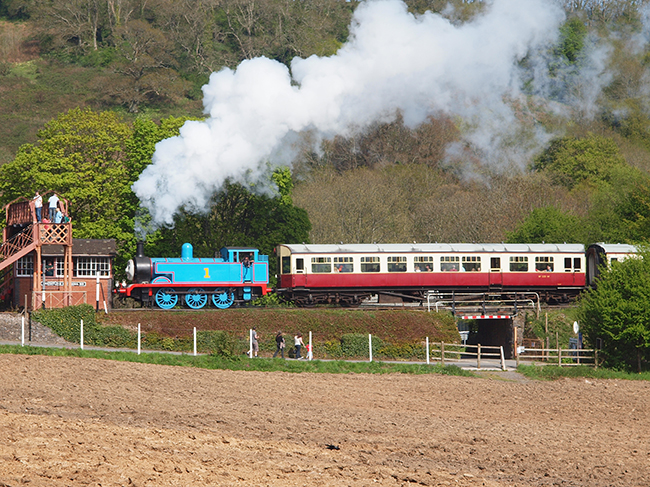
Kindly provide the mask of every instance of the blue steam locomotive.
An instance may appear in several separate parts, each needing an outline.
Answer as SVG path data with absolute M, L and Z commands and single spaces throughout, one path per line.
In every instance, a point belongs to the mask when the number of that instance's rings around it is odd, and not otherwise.
M 151 258 L 144 256 L 143 243 L 138 243 L 136 256 L 128 262 L 126 269 L 127 278 L 133 284 L 120 286 L 116 291 L 119 297 L 130 297 L 139 301 L 146 307 L 154 304 L 163 309 L 170 309 L 181 303 L 193 309 L 201 309 L 211 301 L 214 306 L 221 309 L 229 308 L 236 302 L 245 302 L 267 294 L 270 290 L 268 286 L 269 280 L 269 267 L 268 256 L 259 254 L 259 249 L 244 247 L 225 247 L 220 250 L 220 257 L 210 258 L 193 258 L 193 246 L 188 243 L 183 244 L 180 258 Z

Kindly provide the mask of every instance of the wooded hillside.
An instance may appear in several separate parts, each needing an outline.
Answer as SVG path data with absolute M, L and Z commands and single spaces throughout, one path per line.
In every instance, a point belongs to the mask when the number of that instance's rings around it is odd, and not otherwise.
M 467 134 L 476 129 L 468 121 L 441 111 L 416 128 L 399 116 L 394 121 L 374 123 L 368 131 L 324 138 L 317 150 L 304 150 L 293 163 L 293 188 L 281 193 L 310 216 L 311 230 L 300 214 L 283 213 L 285 226 L 299 221 L 300 231 L 280 234 L 317 243 L 348 242 L 457 241 L 640 242 L 650 237 L 650 85 L 647 0 L 563 1 L 565 15 L 554 47 L 541 53 L 528 53 L 519 63 L 520 72 L 536 72 L 542 58 L 548 70 L 544 92 L 524 84 L 525 108 L 516 100 L 506 100 L 521 127 L 507 141 L 504 153 L 517 155 L 495 161 L 468 142 Z M 350 20 L 359 3 L 334 0 L 205 0 L 64 0 L 53 2 L 30 0 L 0 0 L 0 162 L 3 166 L 2 205 L 18 195 L 31 196 L 35 189 L 54 189 L 73 199 L 77 193 L 67 178 L 65 187 L 57 187 L 57 164 L 39 166 L 29 143 L 41 150 L 57 129 L 45 125 L 77 108 L 90 108 L 92 113 L 115 112 L 106 122 L 114 125 L 111 160 L 125 164 L 119 171 L 121 190 L 112 190 L 124 203 L 110 216 L 115 232 L 92 225 L 100 217 L 79 207 L 74 231 L 86 237 L 117 237 L 131 251 L 130 234 L 137 205 L 129 187 L 150 160 L 154 142 L 178 132 L 174 121 L 202 117 L 202 87 L 210 74 L 224 67 L 235 68 L 243 60 L 264 56 L 289 66 L 293 57 L 332 56 L 348 41 Z M 215 195 L 215 210 L 206 217 L 178 216 L 178 229 L 161 236 L 175 245 L 157 250 L 173 252 L 185 239 L 207 242 L 203 253 L 209 253 L 210 234 L 225 224 L 240 225 L 218 215 L 229 211 L 228 201 Z M 414 0 L 405 2 L 412 13 L 435 12 L 457 28 L 480 16 L 489 5 L 479 1 Z M 260 210 L 270 222 L 280 213 L 263 202 L 248 203 L 246 218 Z M 43 188 L 24 183 L 16 171 L 26 163 Z M 232 232 L 234 241 L 258 233 Z M 532 141 L 542 130 L 546 136 L 542 145 Z M 243 201 L 231 186 L 232 204 Z M 142 151 L 138 143 L 146 138 L 149 149 Z M 37 178 L 41 172 L 51 172 L 52 178 Z M 151 123 L 164 129 L 153 135 Z

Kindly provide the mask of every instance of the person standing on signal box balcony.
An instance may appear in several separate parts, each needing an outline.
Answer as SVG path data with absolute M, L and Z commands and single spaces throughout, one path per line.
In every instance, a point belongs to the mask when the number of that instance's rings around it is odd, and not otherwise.
M 50 221 L 54 221 L 56 215 L 56 211 L 58 206 L 59 199 L 56 193 L 55 193 L 48 199 L 49 205 L 49 219 Z
M 42 220 L 42 210 L 43 202 L 42 197 L 37 190 L 33 199 L 36 217 L 37 221 L 40 223 Z

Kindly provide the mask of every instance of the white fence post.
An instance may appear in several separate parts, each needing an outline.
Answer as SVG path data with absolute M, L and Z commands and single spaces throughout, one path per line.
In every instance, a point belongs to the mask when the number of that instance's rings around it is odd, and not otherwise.
M 252 345 L 253 337 L 252 339 L 253 335 L 252 332 L 254 331 L 251 329 L 249 329 L 249 354 L 248 352 L 249 358 L 252 358 L 253 356 L 253 343 Z
M 428 366 L 430 363 L 429 343 L 429 337 L 426 337 L 426 362 Z
M 194 327 L 193 330 L 193 353 L 195 357 L 197 354 L 197 336 L 196 327 Z
M 137 354 L 140 355 L 141 353 L 141 325 L 142 324 L 138 323 L 137 342 Z
M 84 347 L 84 340 L 83 323 L 83 319 L 81 319 L 80 324 L 80 345 L 82 351 Z
M 309 346 L 308 359 L 310 362 L 313 358 L 313 354 L 312 335 L 312 331 L 309 331 Z
M 96 279 L 96 312 L 100 311 L 99 310 L 100 287 L 100 283 L 99 274 L 97 274 Z
M 372 336 L 373 335 L 369 334 L 369 362 L 372 362 L 373 360 L 372 347 Z
M 23 346 L 24 348 L 25 342 L 25 318 L 23 314 L 22 318 L 21 331 L 21 346 Z
M 502 370 L 505 371 L 506 371 L 506 366 L 504 353 L 503 346 L 500 346 L 501 364 Z

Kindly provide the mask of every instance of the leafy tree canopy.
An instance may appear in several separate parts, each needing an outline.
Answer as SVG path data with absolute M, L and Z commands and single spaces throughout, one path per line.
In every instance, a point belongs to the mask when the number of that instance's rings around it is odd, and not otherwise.
M 584 47 L 585 40 L 587 33 L 587 28 L 579 18 L 575 17 L 566 22 L 560 29 L 560 35 L 559 52 L 571 63 L 575 63 L 578 59 L 581 52 Z
M 641 252 L 641 258 L 632 258 L 615 264 L 607 271 L 603 270 L 597 280 L 597 287 L 585 293 L 579 303 L 578 315 L 582 331 L 590 345 L 594 347 L 598 338 L 602 340 L 602 349 L 604 353 L 605 365 L 616 368 L 641 371 L 647 368 L 650 349 L 650 273 L 650 253 L 647 249 Z
M 47 124 L 38 134 L 39 140 L 35 145 L 27 144 L 21 147 L 14 161 L 0 167 L 0 190 L 3 205 L 20 196 L 31 197 L 35 191 L 45 192 L 54 191 L 70 202 L 69 212 L 74 224 L 74 236 L 78 238 L 115 238 L 121 243 L 133 233 L 133 203 L 128 197 L 130 190 L 129 170 L 126 161 L 126 143 L 131 134 L 131 128 L 112 112 L 95 112 L 89 109 L 76 108 L 62 114 Z
M 617 144 L 610 138 L 591 134 L 584 138 L 565 137 L 554 141 L 546 151 L 540 156 L 535 165 L 535 169 L 548 171 L 556 183 L 572 188 L 586 181 L 594 185 L 610 184 L 629 175 L 639 174 L 634 169 L 630 167 L 620 153 Z
M 517 229 L 507 234 L 507 242 L 512 243 L 530 243 L 543 242 L 550 243 L 573 242 L 585 242 L 585 237 L 579 217 L 565 213 L 553 206 L 534 209 Z

